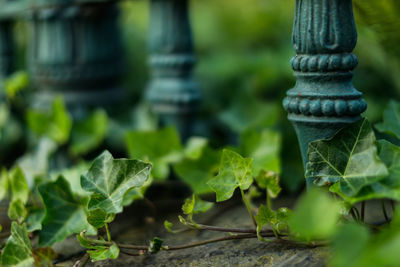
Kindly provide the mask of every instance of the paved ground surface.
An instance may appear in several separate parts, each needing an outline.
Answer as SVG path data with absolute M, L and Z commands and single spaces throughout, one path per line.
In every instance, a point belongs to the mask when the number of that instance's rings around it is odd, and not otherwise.
M 293 266 L 306 266 L 311 267 L 324 266 L 324 260 L 328 255 L 327 248 L 309 248 L 272 242 L 267 244 L 254 239 L 221 242 L 210 244 L 200 247 L 168 252 L 164 251 L 153 255 L 139 256 L 135 257 L 122 255 L 116 260 L 93 263 L 89 262 L 87 266 L 107 267 L 112 266 L 200 266 L 272 266 L 276 267 Z M 149 214 L 150 207 L 133 207 L 124 214 L 130 213 L 130 217 L 121 218 L 112 226 L 117 242 L 142 245 L 147 243 L 155 236 L 161 237 L 167 245 L 178 245 L 224 236 L 223 233 L 203 231 L 188 231 L 178 234 L 170 234 L 163 230 L 162 222 L 165 218 L 179 226 L 177 219 L 178 211 L 169 209 L 170 205 L 176 207 L 178 203 L 158 203 L 158 214 L 162 210 L 164 214 L 159 214 L 159 219 L 154 220 L 147 216 L 146 225 L 136 219 L 144 216 L 140 213 L 144 210 Z M 211 225 L 230 227 L 243 227 L 248 228 L 252 226 L 246 210 L 241 206 L 234 206 L 228 208 L 216 209 L 203 218 L 199 218 L 199 221 L 204 220 Z M 70 266 L 81 257 L 79 245 L 72 239 L 57 246 L 57 250 L 67 258 L 71 257 L 67 261 L 61 262 L 56 266 Z

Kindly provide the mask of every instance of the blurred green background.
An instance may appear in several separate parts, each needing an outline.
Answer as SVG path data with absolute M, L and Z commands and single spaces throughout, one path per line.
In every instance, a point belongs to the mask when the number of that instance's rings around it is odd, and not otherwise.
M 293 129 L 286 118 L 286 113 L 280 105 L 287 89 L 291 88 L 295 82 L 289 62 L 294 53 L 291 44 L 291 35 L 295 0 L 233 0 L 227 1 L 217 0 L 193 0 L 191 6 L 191 17 L 198 63 L 195 75 L 204 92 L 203 114 L 215 115 L 237 133 L 253 123 L 257 126 L 272 126 L 278 128 L 283 134 L 282 165 L 284 186 L 290 191 L 298 190 L 304 181 L 296 137 Z M 400 94 L 400 50 L 399 46 L 400 36 L 400 0 L 354 0 L 356 21 L 359 34 L 359 41 L 355 52 L 359 58 L 360 65 L 355 72 L 354 83 L 356 88 L 363 92 L 369 106 L 365 115 L 373 122 L 380 120 L 384 107 L 391 98 L 398 99 Z M 149 6 L 148 1 L 128 1 L 121 4 L 122 10 L 121 23 L 123 31 L 126 51 L 129 56 L 129 69 L 126 81 L 134 99 L 140 99 L 149 76 L 146 64 L 146 46 Z M 261 120 L 256 121 L 255 116 Z

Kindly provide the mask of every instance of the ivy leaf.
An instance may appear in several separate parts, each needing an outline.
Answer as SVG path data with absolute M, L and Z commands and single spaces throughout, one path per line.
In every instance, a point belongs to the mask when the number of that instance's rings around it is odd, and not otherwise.
M 260 234 L 261 231 L 264 226 L 270 223 L 273 228 L 276 223 L 277 223 L 277 213 L 272 210 L 269 208 L 263 205 L 261 205 L 258 210 L 258 212 L 256 216 L 255 217 L 257 224 L 257 234 L 258 238 L 260 241 L 264 241 L 265 240 Z
M 191 198 L 187 198 L 185 201 L 184 205 L 182 207 L 183 213 L 187 215 L 191 215 L 200 213 L 205 212 L 212 208 L 214 204 L 214 203 L 201 200 L 197 195 L 193 194 Z
M 50 138 L 59 144 L 63 144 L 69 140 L 70 133 L 72 126 L 72 120 L 65 107 L 63 100 L 59 97 L 54 100 L 51 110 L 47 112 L 39 110 L 28 110 L 27 115 L 27 123 L 30 129 L 35 133 L 40 136 L 46 136 Z
M 280 162 L 281 136 L 278 132 L 267 130 L 259 131 L 251 130 L 247 130 L 241 134 L 240 139 L 240 147 L 242 154 L 246 156 L 254 159 L 253 166 L 253 172 L 256 176 L 261 170 L 272 171 L 277 173 L 281 173 Z
M 150 177 L 143 185 L 143 186 L 136 188 L 132 188 L 127 191 L 123 197 L 123 201 L 122 203 L 124 207 L 127 206 L 131 205 L 134 201 L 141 199 L 143 199 L 146 192 L 152 183 L 153 179 Z
M 375 125 L 376 128 L 381 132 L 389 134 L 396 137 L 396 138 L 400 139 L 400 103 L 392 100 L 389 104 L 387 108 L 384 112 L 383 118 L 383 122 Z
M 174 229 L 173 231 L 172 228 L 173 224 L 167 220 L 165 220 L 164 223 L 164 227 L 168 232 L 173 233 L 174 233 Z
M 289 221 L 291 214 L 292 216 L 292 211 L 289 209 L 285 207 L 282 207 L 277 210 L 277 221 L 274 227 L 280 233 L 289 231 Z
M 45 247 L 43 248 L 37 248 L 32 251 L 33 252 L 34 262 L 35 267 L 46 267 L 54 265 L 52 263 L 57 257 L 57 255 L 55 251 L 50 247 Z
M 47 175 L 49 168 L 49 157 L 55 152 L 57 148 L 57 144 L 49 138 L 44 137 L 39 140 L 34 150 L 34 151 L 28 153 L 23 156 L 17 160 L 18 165 L 21 167 L 26 177 L 27 182 L 31 186 L 33 186 L 35 178 Z
M 70 151 L 75 155 L 82 155 L 86 154 L 99 146 L 103 141 L 107 133 L 108 127 L 108 118 L 106 113 L 104 110 L 98 109 L 88 116 L 85 120 L 75 123 L 74 123 L 71 134 L 71 144 Z
M 53 171 L 49 174 L 53 180 L 57 179 L 59 176 L 63 176 L 69 182 L 71 189 L 71 190 L 73 193 L 82 197 L 86 197 L 90 195 L 90 193 L 82 189 L 80 181 L 81 175 L 86 171 L 87 171 L 90 166 L 90 163 L 85 162 L 81 162 L 77 164 L 70 168 L 59 170 Z
M 7 197 L 8 197 L 9 194 L 10 182 L 9 174 L 6 168 L 4 168 L 1 170 L 0 177 L 0 201 L 1 201 Z
M 25 224 L 19 226 L 17 222 L 12 222 L 11 229 L 11 235 L 7 241 L 1 255 L 1 265 L 9 267 L 31 267 L 34 261 L 31 250 L 32 250 L 32 246 L 29 239 L 27 229 Z
M 90 226 L 87 221 L 86 216 L 84 203 L 75 198 L 72 193 L 68 182 L 64 177 L 60 176 L 57 180 L 41 184 L 38 189 L 45 205 L 45 216 L 42 223 L 42 229 L 39 233 L 39 246 L 50 246 L 56 242 L 60 242 L 72 234 L 79 233 L 83 230 L 88 230 Z
M 28 213 L 27 209 L 25 207 L 24 203 L 19 199 L 15 200 L 13 200 L 9 205 L 8 213 L 8 217 L 12 220 L 15 220 L 19 222 L 23 222 L 26 217 L 27 217 Z
M 162 247 L 163 241 L 163 240 L 157 237 L 154 237 L 152 241 L 150 243 L 148 250 L 151 253 L 156 253 L 160 251 Z
M 126 138 L 127 149 L 131 158 L 141 159 L 142 160 L 153 163 L 152 175 L 158 179 L 164 179 L 168 177 L 169 173 L 169 164 L 175 163 L 182 159 L 183 155 L 183 150 L 178 133 L 175 128 L 170 127 L 156 131 L 132 131 L 127 133 Z
M 45 211 L 42 209 L 37 210 L 29 211 L 29 213 L 26 219 L 27 229 L 28 227 L 28 232 L 32 232 L 43 229 L 42 228 L 42 220 L 43 220 L 45 215 Z
M 89 250 L 87 251 L 89 254 L 92 261 L 92 262 L 101 261 L 109 259 L 114 259 L 118 258 L 119 254 L 119 250 L 120 251 L 117 245 L 114 244 L 110 246 L 109 247 L 105 246 L 100 247 L 94 250 Z
M 123 198 L 126 192 L 132 188 L 137 188 L 142 186 L 148 180 L 151 168 L 151 164 L 136 160 L 120 159 L 114 159 L 108 151 L 106 151 L 94 160 L 89 170 L 85 174 L 81 176 L 81 185 L 84 190 L 92 193 L 88 206 L 89 210 L 101 209 L 107 213 L 118 213 L 122 212 L 123 206 Z
M 315 239 L 325 239 L 331 237 L 335 232 L 340 214 L 341 207 L 339 203 L 330 198 L 326 193 L 316 189 L 312 189 L 302 196 L 297 204 L 293 213 L 289 219 L 289 226 L 295 237 L 308 242 Z
M 194 160 L 198 159 L 203 153 L 204 149 L 206 148 L 208 144 L 208 140 L 206 138 L 200 137 L 191 137 L 187 142 L 187 143 L 184 149 L 184 154 L 186 158 Z
M 248 158 L 244 158 L 237 153 L 226 149 L 224 149 L 222 154 L 219 172 L 217 176 L 208 181 L 207 185 L 208 184 L 217 195 L 217 202 L 225 201 L 231 198 L 236 188 L 240 188 L 241 190 L 245 190 L 249 188 L 253 182 L 252 169 L 253 159 Z
M 98 209 L 90 211 L 87 219 L 90 224 L 97 229 L 101 228 L 102 227 L 107 223 L 111 223 L 114 219 L 115 218 L 115 214 L 108 214 L 102 210 L 101 209 Z
M 261 188 L 266 189 L 267 189 L 268 193 L 271 198 L 276 198 L 279 194 L 281 192 L 281 188 L 279 184 L 279 176 L 275 173 L 270 171 L 268 172 L 264 171 L 266 170 L 261 170 L 257 176 L 255 177 L 257 183 Z
M 330 191 L 337 194 L 343 198 L 346 202 L 352 205 L 358 202 L 373 199 L 384 199 L 386 198 L 400 201 L 400 182 L 399 178 L 400 172 L 400 147 L 398 147 L 385 140 L 381 140 L 378 142 L 379 146 L 379 156 L 383 162 L 387 167 L 389 172 L 388 176 L 382 180 L 366 187 L 362 188 L 358 194 L 354 196 L 348 196 L 344 194 L 341 190 L 340 186 L 335 184 L 330 187 Z
M 14 99 L 14 98 L 19 92 L 23 90 L 27 87 L 29 83 L 29 79 L 28 74 L 24 71 L 19 71 L 14 73 L 6 79 L 4 85 L 4 89 L 6 94 L 9 99 Z
M 317 183 L 324 184 L 328 184 L 334 182 L 340 182 L 341 191 L 346 195 L 351 196 L 355 196 L 363 187 L 374 183 L 385 178 L 388 174 L 387 168 L 379 158 L 377 154 L 377 149 L 375 143 L 375 136 L 367 119 L 362 120 L 339 131 L 333 138 L 326 140 L 314 141 L 309 144 L 308 156 L 309 160 L 306 167 L 306 178 L 313 178 Z
M 218 170 L 219 164 L 221 157 L 220 151 L 216 151 L 207 146 L 203 150 L 202 154 L 197 159 L 187 158 L 178 163 L 173 166 L 174 170 L 181 180 L 187 183 L 195 194 L 201 194 L 213 192 L 207 183 L 210 179 L 214 177 Z
M 29 196 L 30 190 L 28 185 L 24 174 L 21 168 L 20 167 L 16 167 L 16 168 L 12 170 L 10 177 L 10 184 L 12 196 L 11 197 L 11 201 L 13 202 L 19 200 L 20 200 L 22 204 L 23 204 L 27 203 Z

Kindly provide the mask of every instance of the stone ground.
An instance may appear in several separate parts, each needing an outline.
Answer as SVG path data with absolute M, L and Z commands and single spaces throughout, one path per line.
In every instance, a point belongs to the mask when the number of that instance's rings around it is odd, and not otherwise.
M 273 242 L 265 243 L 252 239 L 220 242 L 188 249 L 173 251 L 163 251 L 156 254 L 134 257 L 121 254 L 117 260 L 92 263 L 88 262 L 87 266 L 107 267 L 114 266 L 157 266 L 161 267 L 180 266 L 199 266 L 203 267 L 214 266 L 269 266 L 273 267 L 296 266 L 304 266 L 311 267 L 324 266 L 324 260 L 328 255 L 327 248 L 310 248 Z M 110 227 L 114 230 L 113 237 L 120 243 L 140 245 L 146 245 L 155 236 L 162 238 L 165 245 L 179 245 L 224 236 L 224 233 L 215 232 L 190 230 L 179 234 L 173 234 L 166 232 L 163 228 L 163 221 L 167 219 L 174 223 L 174 228 L 180 227 L 177 217 L 179 210 L 175 209 L 180 206 L 182 201 L 173 201 L 169 202 L 155 203 L 158 213 L 163 212 L 157 216 L 157 220 L 147 216 L 145 225 L 136 219 L 142 216 L 143 209 L 149 215 L 149 207 L 133 207 L 123 215 L 131 214 L 130 218 L 120 218 Z M 215 208 L 203 217 L 196 220 L 211 225 L 229 227 L 238 227 L 249 228 L 253 226 L 245 208 L 240 205 L 228 203 L 219 208 Z M 70 266 L 82 257 L 82 253 L 75 239 L 56 245 L 56 250 L 68 260 L 58 263 L 57 266 Z M 137 216 L 132 216 L 136 212 Z

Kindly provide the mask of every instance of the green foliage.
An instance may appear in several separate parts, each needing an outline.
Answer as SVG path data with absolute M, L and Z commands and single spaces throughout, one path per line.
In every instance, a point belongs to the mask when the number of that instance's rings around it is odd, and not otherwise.
M 298 202 L 292 214 L 289 219 L 289 226 L 292 233 L 295 237 L 308 242 L 315 240 L 330 238 L 335 232 L 339 218 L 341 208 L 340 204 L 332 199 L 325 193 L 316 189 L 312 189 L 307 192 Z
M 28 212 L 26 208 L 25 209 L 25 204 L 19 199 L 12 201 L 9 205 L 8 213 L 8 217 L 12 220 L 15 220 L 19 222 L 25 221 L 24 220 L 28 214 Z
M 27 115 L 27 123 L 30 129 L 35 133 L 40 136 L 45 136 L 50 138 L 59 144 L 63 144 L 67 142 L 69 138 L 72 126 L 72 120 L 66 109 L 62 98 L 56 98 L 53 103 L 50 111 L 33 110 L 28 110 Z
M 275 173 L 270 171 L 268 172 L 264 171 L 266 170 L 261 170 L 257 176 L 256 175 L 255 179 L 260 188 L 264 189 L 268 189 L 267 190 L 268 195 L 272 198 L 276 198 L 279 194 L 281 192 L 281 188 L 279 184 L 279 176 Z
M 33 252 L 34 262 L 35 267 L 43 267 L 52 266 L 53 262 L 57 257 L 57 255 L 55 251 L 51 248 L 49 247 L 46 247 L 42 248 L 36 248 L 31 252 Z
M 71 144 L 70 148 L 71 152 L 75 155 L 82 155 L 86 154 L 99 146 L 103 141 L 107 133 L 108 127 L 108 118 L 106 112 L 100 109 L 95 111 L 91 114 L 84 120 L 76 123 L 74 123 L 71 134 Z
M 195 194 L 201 194 L 208 193 L 212 192 L 211 188 L 208 186 L 207 182 L 214 177 L 218 170 L 219 164 L 221 157 L 221 152 L 206 146 L 203 150 L 198 158 L 192 158 L 186 157 L 181 161 L 173 166 L 174 170 L 181 180 L 189 184 L 191 188 Z
M 27 73 L 23 71 L 18 71 L 20 72 L 16 72 L 10 76 L 5 80 L 4 87 L 5 92 L 6 96 L 10 99 L 14 99 L 17 94 L 28 86 L 29 82 L 29 78 Z
M 400 139 L 400 103 L 393 101 L 391 101 L 387 109 L 385 109 L 383 118 L 383 122 L 376 125 L 374 126 L 381 132 L 383 132 L 392 135 L 397 138 Z
M 97 229 L 98 229 L 104 226 L 104 225 L 113 221 L 115 217 L 115 214 L 108 214 L 104 211 L 100 209 L 95 209 L 97 210 L 91 210 L 88 215 L 87 219 L 89 223 L 90 224 Z
M 155 178 L 162 179 L 168 178 L 169 170 L 169 164 L 179 161 L 182 157 L 182 146 L 176 129 L 171 127 L 155 131 L 131 131 L 126 134 L 126 144 L 130 157 L 140 159 L 152 163 L 154 167 L 152 174 Z
M 11 197 L 11 202 L 19 200 L 24 204 L 27 203 L 30 191 L 24 174 L 21 168 L 17 167 L 11 172 L 10 177 L 10 184 L 12 196 Z
M 31 267 L 34 261 L 31 249 L 33 249 L 28 236 L 28 232 L 25 224 L 20 225 L 14 221 L 11 226 L 11 235 L 8 240 L 1 254 L 1 265 L 9 267 Z
M 118 247 L 115 243 L 109 246 L 104 244 L 100 244 L 102 240 L 100 240 L 99 244 L 97 244 L 93 245 L 90 240 L 86 239 L 82 234 L 76 236 L 81 246 L 87 248 L 87 254 L 88 252 L 92 261 L 93 262 L 100 261 L 110 259 L 114 259 L 118 258 L 120 252 Z
M 235 152 L 225 149 L 224 149 L 222 153 L 221 161 L 218 175 L 208 181 L 207 185 L 208 184 L 216 194 L 217 198 L 217 202 L 225 201 L 231 198 L 236 188 L 240 188 L 242 190 L 246 190 L 250 187 L 253 182 L 252 170 L 253 166 L 253 159 L 248 158 L 244 158 Z
M 146 182 L 149 177 L 151 168 L 151 164 L 136 160 L 120 159 L 114 159 L 108 151 L 106 151 L 94 160 L 90 168 L 85 174 L 81 176 L 81 185 L 84 190 L 92 193 L 88 205 L 89 210 L 100 209 L 107 213 L 118 213 L 122 212 L 123 206 L 123 198 L 126 192 L 134 187 L 139 188 Z
M 151 253 L 155 253 L 159 252 L 162 248 L 163 240 L 157 237 L 154 237 L 152 241 L 150 243 L 148 250 Z
M 260 234 L 261 231 L 264 226 L 268 224 L 271 224 L 272 228 L 277 222 L 277 214 L 273 210 L 266 206 L 262 205 L 261 205 L 258 210 L 258 212 L 256 216 L 255 217 L 257 224 L 257 234 L 260 241 L 265 240 Z
M 364 119 L 346 128 L 341 130 L 332 139 L 311 142 L 309 145 L 308 155 L 309 161 L 306 168 L 306 178 L 312 178 L 318 183 L 322 185 L 339 182 L 341 191 L 346 195 L 351 196 L 355 196 L 363 187 L 374 183 L 384 178 L 388 175 L 388 171 L 386 167 L 378 157 L 375 142 L 375 136 L 368 121 Z
M 75 233 L 79 233 L 83 230 L 87 230 L 91 229 L 86 219 L 86 204 L 75 197 L 71 191 L 70 186 L 67 180 L 61 176 L 56 181 L 52 181 L 41 184 L 38 189 L 45 205 L 45 216 L 42 223 L 42 229 L 39 234 L 39 246 L 48 246 L 58 242 L 62 241 L 69 236 Z
M 241 152 L 245 156 L 253 158 L 253 172 L 256 176 L 261 170 L 272 171 L 277 173 L 281 173 L 280 166 L 280 158 L 281 136 L 279 133 L 268 130 L 259 131 L 251 130 L 247 130 L 241 134 L 240 146 Z
M 185 201 L 184 205 L 182 207 L 183 213 L 187 215 L 191 215 L 200 213 L 205 212 L 212 208 L 214 204 L 214 203 L 201 200 L 197 195 L 193 194 L 191 198 L 187 198 Z

